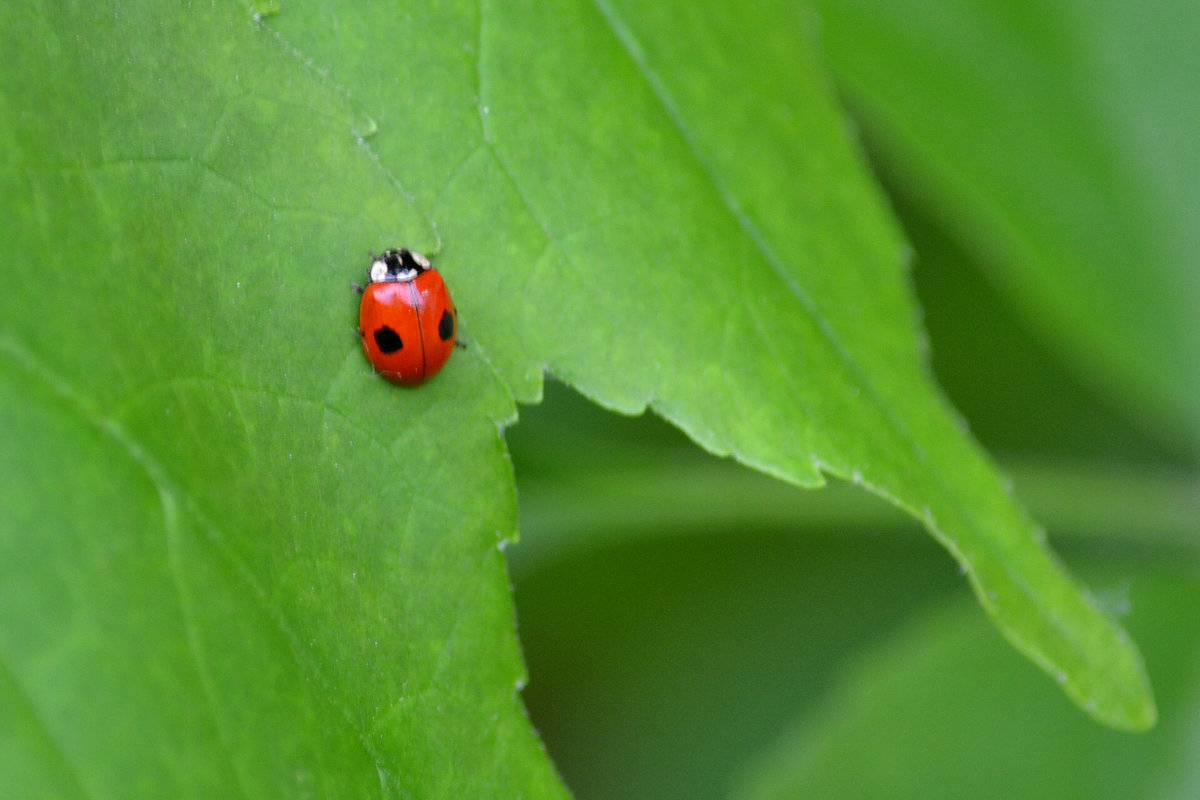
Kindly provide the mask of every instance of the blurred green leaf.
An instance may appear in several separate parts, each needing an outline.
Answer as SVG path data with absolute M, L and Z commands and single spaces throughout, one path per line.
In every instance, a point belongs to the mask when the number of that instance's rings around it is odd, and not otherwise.
M 875 3 L 817 0 L 824 42 L 840 82 L 864 116 L 882 163 L 974 250 L 1033 325 L 1065 351 L 1073 369 L 1120 400 L 1137 423 L 1196 459 L 1200 449 L 1200 300 L 1200 153 L 1194 132 L 1200 127 L 1200 74 L 1193 68 L 1200 7 L 1161 0 L 1137 4 L 1078 1 L 1050 4 L 1010 0 L 975 2 L 897 0 Z
M 938 796 L 962 798 L 1079 798 L 1124 800 L 1195 797 L 1200 790 L 1200 773 L 1195 756 L 1200 694 L 1200 616 L 1178 612 L 1200 606 L 1200 574 L 1192 567 L 1166 568 L 1150 565 L 1118 579 L 1131 609 L 1126 621 L 1143 646 L 1164 712 L 1157 730 L 1133 738 L 1087 724 L 1005 647 L 990 629 L 961 602 L 926 615 L 903 631 L 888 646 L 861 657 L 814 713 L 810 713 L 747 773 L 735 797 L 748 800 L 821 797 L 905 799 Z M 990 691 L 980 693 L 977 682 L 986 680 Z
M 857 530 L 849 524 L 824 531 L 730 526 L 707 530 L 660 528 L 655 537 L 601 542 L 514 571 L 523 645 L 532 679 L 525 693 L 531 714 L 571 788 L 581 797 L 638 800 L 714 800 L 725 797 L 734 773 L 775 739 L 800 709 L 818 702 L 857 651 L 903 624 L 915 606 L 951 593 L 970 597 L 952 564 L 928 539 L 884 528 Z M 820 505 L 826 492 L 803 494 Z
M 1095 390 L 1039 331 L 987 277 L 973 251 L 956 241 L 961 233 L 926 210 L 917 198 L 910 197 L 911 185 L 893 178 L 885 169 L 882 180 L 916 252 L 913 277 L 930 341 L 931 365 L 938 381 L 959 411 L 970 421 L 972 433 L 1004 462 L 1011 458 L 1049 460 L 1096 466 L 1176 463 L 1178 469 L 1191 470 L 1185 442 L 1163 442 L 1152 435 L 1145 421 L 1134 418 L 1111 397 Z M 1051 521 L 1035 513 L 1035 517 L 1054 533 L 1059 533 Z

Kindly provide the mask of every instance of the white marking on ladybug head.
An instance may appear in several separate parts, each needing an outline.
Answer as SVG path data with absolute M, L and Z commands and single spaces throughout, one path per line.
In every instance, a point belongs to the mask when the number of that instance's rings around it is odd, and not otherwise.
M 388 267 L 382 259 L 378 259 L 372 262 L 368 271 L 369 280 L 372 282 L 382 282 L 388 279 Z
M 414 251 L 410 251 L 413 259 L 421 268 L 423 270 L 427 270 L 431 268 L 431 265 L 428 259 L 422 254 Z

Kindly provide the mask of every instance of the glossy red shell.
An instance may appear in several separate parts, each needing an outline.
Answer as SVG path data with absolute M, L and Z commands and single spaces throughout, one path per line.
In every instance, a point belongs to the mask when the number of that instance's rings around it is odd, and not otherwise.
M 415 385 L 429 379 L 441 369 L 453 351 L 457 326 L 457 315 L 444 281 L 436 270 L 427 269 L 408 281 L 391 280 L 369 283 L 363 291 L 360 308 L 360 333 L 365 354 L 375 370 L 388 380 L 401 385 Z

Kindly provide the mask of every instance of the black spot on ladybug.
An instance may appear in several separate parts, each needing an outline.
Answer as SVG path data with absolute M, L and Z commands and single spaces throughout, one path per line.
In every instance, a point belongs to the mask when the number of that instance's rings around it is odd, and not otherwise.
M 455 322 L 454 317 L 449 310 L 444 310 L 438 325 L 438 334 L 442 341 L 447 341 L 454 336 L 455 328 Z
M 394 330 L 386 325 L 376 329 L 373 335 L 376 344 L 384 354 L 390 354 L 402 349 L 403 345 L 399 334 Z

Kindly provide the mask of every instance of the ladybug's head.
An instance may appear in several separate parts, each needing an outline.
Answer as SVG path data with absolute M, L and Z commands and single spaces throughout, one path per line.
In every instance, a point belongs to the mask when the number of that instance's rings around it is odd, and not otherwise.
M 407 282 L 414 279 L 421 273 L 431 268 L 430 263 L 426 257 L 419 253 L 405 249 L 390 249 L 377 256 L 372 253 L 372 261 L 368 270 L 369 282 L 376 283 L 392 281 Z

